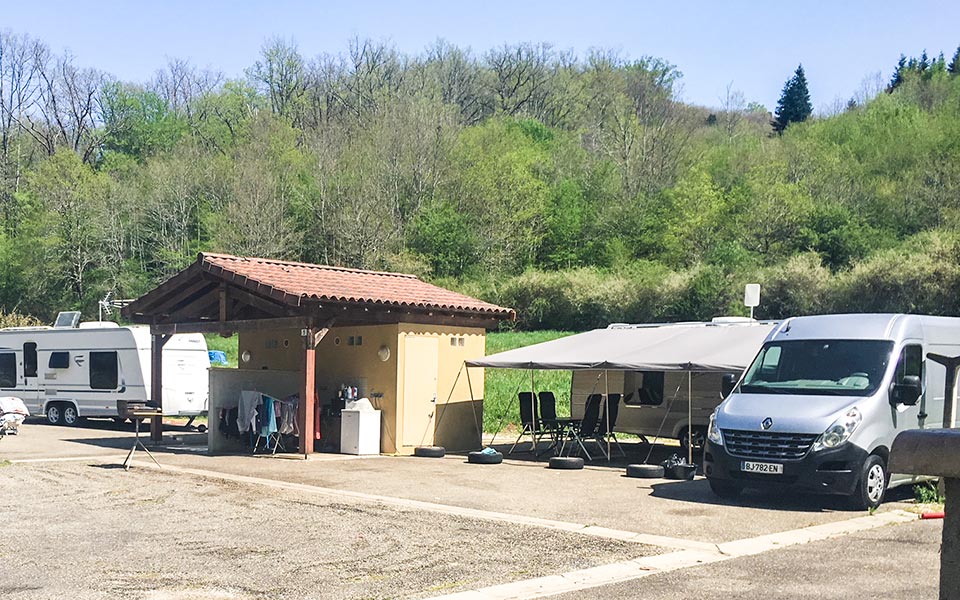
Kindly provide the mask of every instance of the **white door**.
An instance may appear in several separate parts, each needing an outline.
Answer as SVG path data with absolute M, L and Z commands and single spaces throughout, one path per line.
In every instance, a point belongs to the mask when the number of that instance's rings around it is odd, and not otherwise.
M 17 393 L 29 408 L 38 405 L 39 391 L 39 379 L 38 375 L 39 367 L 38 346 L 36 342 L 30 342 L 23 343 L 23 360 L 22 365 L 23 381 L 21 387 L 25 390 Z
M 433 337 L 407 336 L 405 340 L 404 388 L 402 412 L 403 421 L 402 447 L 433 445 L 437 395 L 439 340 Z

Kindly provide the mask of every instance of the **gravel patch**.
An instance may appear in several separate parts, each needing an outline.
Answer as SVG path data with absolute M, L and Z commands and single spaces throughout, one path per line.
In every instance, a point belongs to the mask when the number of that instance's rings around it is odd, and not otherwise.
M 64 597 L 79 599 L 126 598 L 190 600 L 194 598 L 341 598 L 345 599 L 418 598 L 569 571 L 659 553 L 661 548 L 554 531 L 366 503 L 349 503 L 315 495 L 177 475 L 140 467 L 127 472 L 117 468 L 71 463 L 5 466 L 0 477 L 0 513 L 5 515 L 0 556 L 0 596 L 14 599 Z

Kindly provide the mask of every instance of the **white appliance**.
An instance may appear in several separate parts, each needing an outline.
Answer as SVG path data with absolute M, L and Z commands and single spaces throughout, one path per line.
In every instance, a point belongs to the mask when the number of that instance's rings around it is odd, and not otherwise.
M 341 453 L 359 455 L 375 455 L 380 453 L 380 441 L 381 411 L 374 410 L 343 409 L 341 413 L 341 444 L 340 449 Z

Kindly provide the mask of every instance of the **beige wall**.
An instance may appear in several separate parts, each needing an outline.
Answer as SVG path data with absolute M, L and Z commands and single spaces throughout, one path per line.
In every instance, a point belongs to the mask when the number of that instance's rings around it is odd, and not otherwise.
M 482 357 L 485 353 L 485 329 L 411 324 L 332 327 L 317 348 L 317 393 L 323 405 L 335 398 L 341 384 L 357 386 L 361 397 L 368 397 L 374 406 L 382 411 L 381 451 L 385 453 L 413 454 L 413 447 L 398 447 L 398 440 L 402 440 L 404 374 L 407 360 L 403 341 L 409 335 L 438 337 L 439 362 L 438 371 L 435 443 L 451 450 L 465 450 L 479 447 L 480 439 L 476 424 L 481 423 L 480 402 L 472 403 L 465 371 L 456 379 L 465 360 Z M 240 368 L 262 370 L 302 370 L 302 343 L 299 330 L 240 332 L 238 340 L 239 355 L 250 351 L 251 360 Z M 471 369 L 473 397 L 483 399 L 483 374 L 481 369 Z M 378 351 L 383 345 L 390 349 L 390 356 L 385 362 L 379 358 Z

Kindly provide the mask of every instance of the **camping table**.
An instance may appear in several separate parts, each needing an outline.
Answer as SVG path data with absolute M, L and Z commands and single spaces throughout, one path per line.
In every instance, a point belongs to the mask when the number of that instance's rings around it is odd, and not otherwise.
M 139 433 L 141 419 L 162 416 L 162 409 L 154 408 L 145 407 L 124 407 L 124 410 L 120 411 L 120 415 L 133 420 L 135 425 L 135 434 L 134 443 L 129 452 L 123 464 L 124 470 L 129 470 L 130 464 L 137 447 L 143 450 L 153 461 L 160 468 L 160 464 L 152 454 L 140 440 Z

